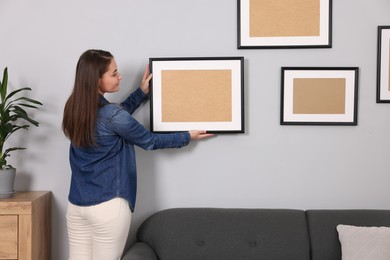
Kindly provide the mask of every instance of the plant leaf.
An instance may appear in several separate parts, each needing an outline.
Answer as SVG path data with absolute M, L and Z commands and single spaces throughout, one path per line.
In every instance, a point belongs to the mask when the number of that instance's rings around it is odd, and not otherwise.
M 11 98 L 13 96 L 18 93 L 22 91 L 31 91 L 31 88 L 27 87 L 23 87 L 25 88 L 20 88 L 11 92 L 10 94 L 9 92 L 9 96 L 8 94 L 4 101 L 5 102 Z M 17 100 L 16 98 L 15 102 Z
M 27 148 L 19 147 L 11 147 L 13 148 L 9 148 L 5 150 L 3 158 L 8 157 L 10 152 L 12 151 L 19 150 L 24 150 Z
M 18 119 L 23 119 L 29 122 L 35 126 L 39 126 L 39 123 L 36 121 L 32 119 L 26 114 L 24 114 L 20 112 L 15 111 L 15 113 L 18 115 L 11 116 L 13 121 L 16 121 Z
M 26 111 L 24 109 L 17 105 L 15 105 L 11 108 L 13 108 L 13 112 L 18 114 L 19 115 L 23 115 L 27 116 L 28 115 Z
M 20 97 L 20 98 L 13 100 L 15 101 L 24 100 L 31 103 L 38 105 L 43 105 L 42 103 L 36 100 L 30 98 L 24 97 Z
M 4 100 L 7 93 L 8 76 L 8 71 L 7 66 L 4 70 L 3 75 L 3 79 L 1 83 L 0 90 L 1 97 L 2 103 L 6 102 Z
M 21 129 L 23 129 L 27 130 L 29 127 L 29 125 L 16 126 L 14 125 L 12 130 L 8 133 L 8 137 L 9 136 L 13 133 Z M 9 137 L 4 138 L 6 139 Z
M 11 155 L 9 153 L 16 150 L 23 150 L 27 148 L 19 147 L 11 147 L 13 148 L 9 148 L 5 151 L 0 159 L 0 168 L 2 169 L 7 167 L 12 168 L 14 168 L 10 165 L 7 165 L 7 160 L 5 159 Z
M 20 103 L 17 105 L 31 108 L 38 109 L 40 108 L 38 107 L 33 105 L 22 103 Z

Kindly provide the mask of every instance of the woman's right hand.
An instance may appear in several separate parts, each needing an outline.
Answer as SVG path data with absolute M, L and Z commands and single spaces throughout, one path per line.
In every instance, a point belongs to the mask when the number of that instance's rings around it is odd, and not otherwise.
M 198 140 L 206 138 L 213 136 L 215 135 L 213 134 L 207 133 L 207 131 L 201 130 L 193 130 L 189 131 L 191 138 L 191 140 Z

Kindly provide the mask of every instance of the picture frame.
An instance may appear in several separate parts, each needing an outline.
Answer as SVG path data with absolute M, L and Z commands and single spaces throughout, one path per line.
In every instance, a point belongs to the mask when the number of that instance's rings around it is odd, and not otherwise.
M 239 49 L 274 48 L 332 48 L 332 0 L 302 0 L 298 1 L 282 0 L 237 0 L 237 6 L 238 13 L 237 17 L 238 31 L 237 44 Z
M 196 130 L 205 130 L 210 133 L 244 133 L 244 57 L 171 57 L 167 58 L 149 58 L 150 71 L 153 75 L 151 83 L 150 122 L 151 131 L 159 133 L 170 132 Z
M 377 103 L 390 103 L 390 25 L 388 26 L 378 26 L 378 36 L 377 57 Z
M 357 125 L 358 86 L 359 72 L 359 67 L 282 67 L 281 72 L 281 114 L 280 125 Z

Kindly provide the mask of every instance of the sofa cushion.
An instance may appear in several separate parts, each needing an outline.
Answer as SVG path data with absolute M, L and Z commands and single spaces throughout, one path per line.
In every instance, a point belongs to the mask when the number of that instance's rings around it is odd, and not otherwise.
M 386 260 L 390 259 L 390 227 L 368 227 L 345 225 L 338 225 L 337 228 L 341 245 L 342 255 L 342 260 L 361 260 L 365 259 L 369 260 L 373 259 L 378 260 Z
M 361 226 L 390 226 L 390 210 L 307 210 L 306 212 L 309 229 L 309 232 L 311 244 L 311 252 L 312 260 L 336 260 L 341 259 L 341 246 L 338 238 L 338 234 L 336 228 L 338 224 Z
M 137 233 L 137 240 L 146 243 L 153 249 L 160 260 L 206 259 L 211 260 L 269 259 L 278 260 L 310 260 L 310 248 L 305 212 L 301 210 L 277 209 L 239 209 L 193 208 L 181 208 L 164 210 L 157 213 L 148 218 L 140 227 Z

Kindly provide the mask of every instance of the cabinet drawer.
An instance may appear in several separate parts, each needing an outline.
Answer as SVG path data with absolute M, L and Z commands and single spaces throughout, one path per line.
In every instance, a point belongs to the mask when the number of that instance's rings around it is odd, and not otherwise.
M 18 215 L 0 215 L 0 232 L 1 236 L 0 241 L 0 259 L 17 259 L 18 255 L 17 256 L 18 244 Z

